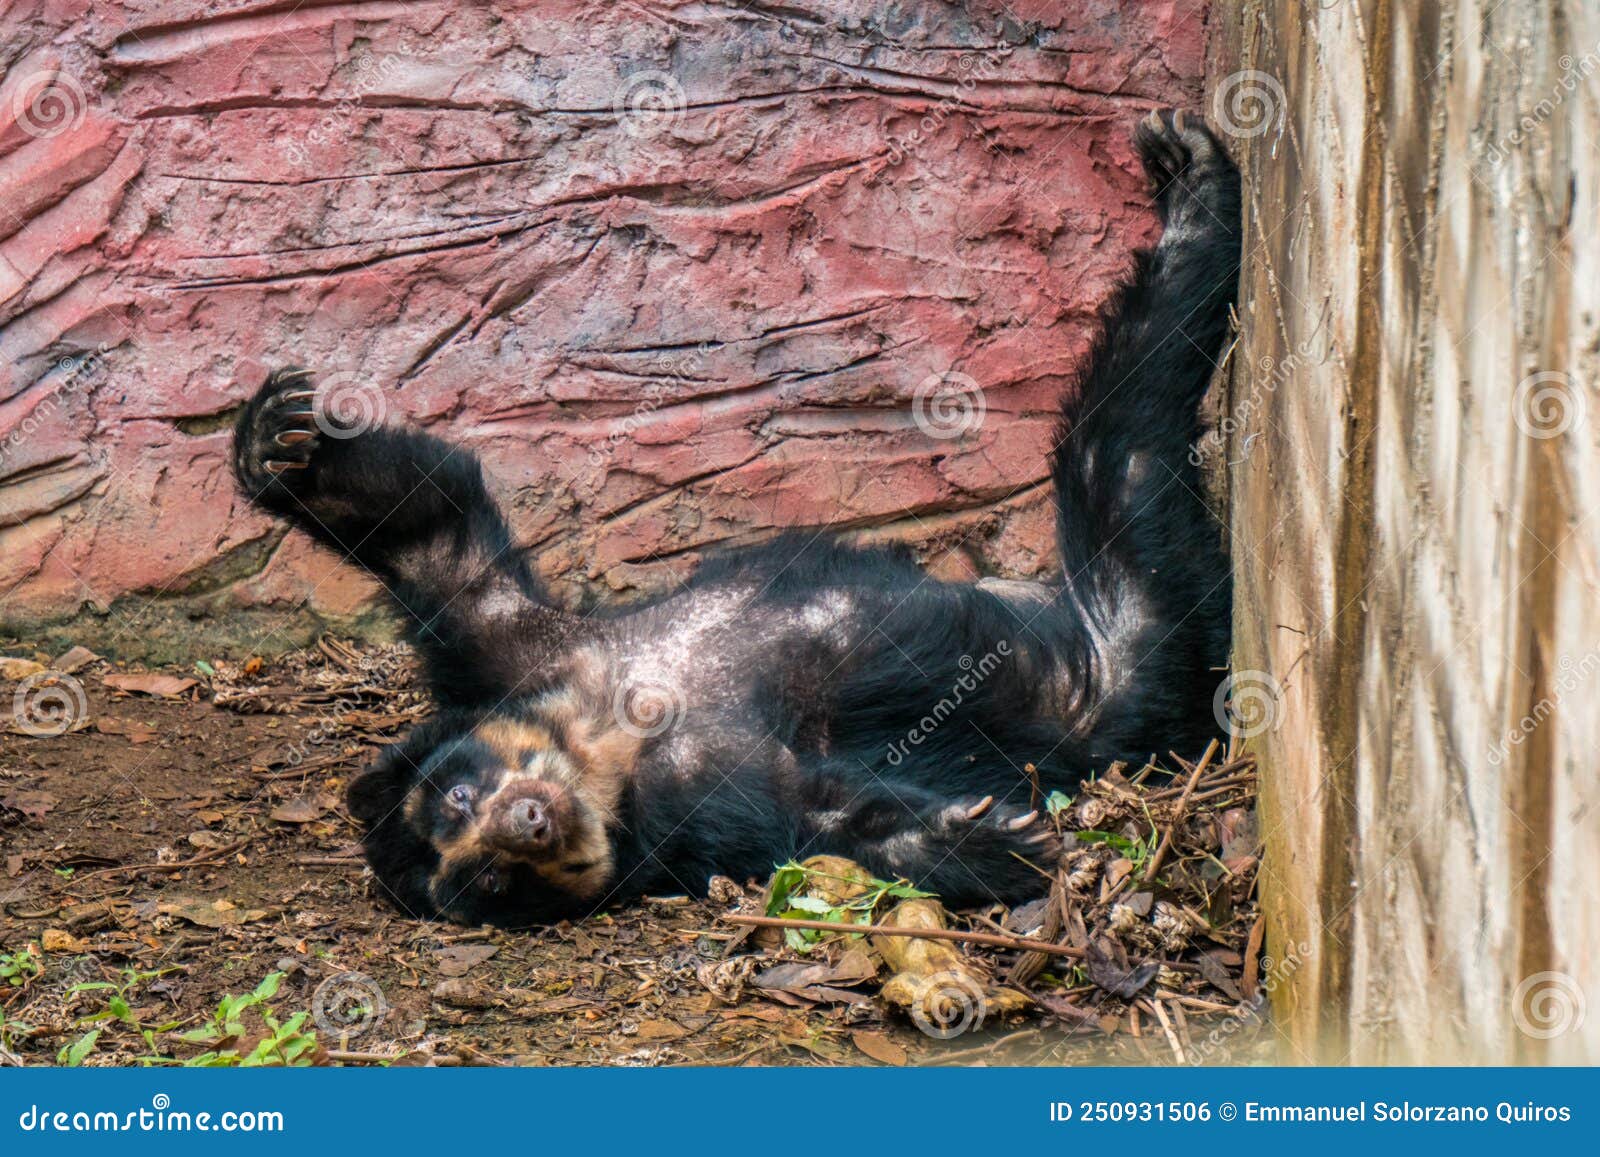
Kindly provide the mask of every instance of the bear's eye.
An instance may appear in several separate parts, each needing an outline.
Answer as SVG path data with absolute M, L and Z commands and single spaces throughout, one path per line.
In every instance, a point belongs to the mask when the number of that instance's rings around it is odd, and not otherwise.
M 449 805 L 464 815 L 471 815 L 474 798 L 473 788 L 465 784 L 457 784 L 448 791 L 446 798 Z

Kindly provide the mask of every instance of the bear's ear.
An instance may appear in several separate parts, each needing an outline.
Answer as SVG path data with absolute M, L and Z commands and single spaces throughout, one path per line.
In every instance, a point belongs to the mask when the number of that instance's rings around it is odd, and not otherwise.
M 365 827 L 372 827 L 399 808 L 412 784 L 413 776 L 409 765 L 387 752 L 377 763 L 352 782 L 347 790 L 346 803 L 351 816 Z

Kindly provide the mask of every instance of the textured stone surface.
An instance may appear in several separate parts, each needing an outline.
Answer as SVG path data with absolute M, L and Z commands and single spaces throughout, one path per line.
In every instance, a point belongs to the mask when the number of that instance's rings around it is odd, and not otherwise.
M 314 366 L 370 405 L 461 438 L 484 455 L 524 542 L 563 599 L 648 589 L 683 575 L 709 546 L 800 524 L 913 543 L 940 573 L 1038 574 L 1053 565 L 1042 461 L 1054 400 L 1083 349 L 1108 282 L 1154 227 L 1126 140 L 1142 109 L 1198 100 L 1205 6 L 1173 0 L 993 4 L 924 2 L 356 4 L 141 0 L 123 4 L 19 3 L 0 17 L 0 588 L 6 629 L 49 623 L 131 654 L 191 622 L 240 646 L 282 647 L 316 621 L 359 627 L 372 587 L 237 503 L 225 472 L 226 420 L 270 366 Z M 917 390 L 929 381 L 979 386 L 984 418 L 954 438 L 934 438 L 915 419 Z

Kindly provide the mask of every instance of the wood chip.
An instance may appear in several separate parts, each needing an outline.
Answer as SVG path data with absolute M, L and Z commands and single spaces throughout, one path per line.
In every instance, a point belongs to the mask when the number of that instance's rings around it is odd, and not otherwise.
M 83 646 L 74 646 L 55 660 L 54 669 L 69 674 L 75 673 L 90 663 L 99 660 L 100 656 Z

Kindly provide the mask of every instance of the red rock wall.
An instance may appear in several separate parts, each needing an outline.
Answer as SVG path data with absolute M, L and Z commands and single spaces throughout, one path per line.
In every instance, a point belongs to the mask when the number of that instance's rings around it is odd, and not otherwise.
M 784 3 L 608 2 L 282 4 L 276 0 L 132 0 L 124 4 L 12 3 L 0 26 L 0 627 L 34 631 L 42 621 L 130 653 L 193 623 L 249 646 L 278 647 L 316 620 L 360 627 L 372 588 L 236 500 L 226 471 L 227 420 L 271 366 L 316 366 L 351 404 L 457 435 L 484 455 L 521 536 L 563 598 L 650 588 L 686 572 L 708 546 L 796 525 L 833 525 L 918 546 L 940 570 L 1036 574 L 1053 566 L 1043 462 L 1054 402 L 1090 335 L 1093 312 L 1127 253 L 1154 232 L 1126 136 L 1152 104 L 1196 103 L 1203 66 L 1204 4 L 1183 0 L 972 3 L 788 0 Z

